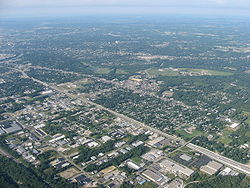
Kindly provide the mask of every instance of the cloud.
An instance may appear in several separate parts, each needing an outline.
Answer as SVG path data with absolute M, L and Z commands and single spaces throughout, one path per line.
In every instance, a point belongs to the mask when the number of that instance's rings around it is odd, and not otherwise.
M 214 0 L 215 3 L 220 4 L 225 4 L 226 2 L 226 0 Z
M 1 0 L 1 1 L 5 6 L 10 7 L 36 7 L 57 6 L 183 6 L 200 6 L 204 7 L 205 6 L 211 6 L 223 5 L 232 7 L 237 6 L 245 6 L 249 3 L 250 5 L 249 0 Z
M 228 12 L 231 14 L 237 11 L 242 11 L 245 13 L 240 13 L 250 16 L 250 5 L 249 0 L 0 0 L 0 14 L 8 14 L 11 12 L 15 14 L 22 14 L 32 14 L 41 12 L 41 13 L 46 14 L 49 12 L 67 12 L 70 14 L 78 12 L 99 13 L 99 14 L 104 12 L 109 13 L 111 12 L 116 13 L 124 12 L 122 13 L 141 13 L 139 12 L 148 13 L 174 13 L 176 14 L 181 13 L 185 13 L 192 14 L 197 12 L 202 13 L 206 12 L 212 15 L 218 12 L 221 14 Z

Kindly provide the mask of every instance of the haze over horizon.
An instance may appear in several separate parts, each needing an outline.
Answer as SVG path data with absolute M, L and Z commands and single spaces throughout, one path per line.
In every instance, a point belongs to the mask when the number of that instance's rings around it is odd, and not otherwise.
M 250 16 L 250 5 L 249 0 L 206 0 L 208 1 L 192 0 L 188 1 L 184 0 L 157 0 L 153 1 L 149 0 L 82 0 L 38 0 L 34 1 L 26 0 L 2 0 L 0 6 L 0 17 L 28 17 L 33 16 L 37 17 L 50 16 L 72 16 L 84 14 L 143 14 L 156 13 L 171 14 L 200 15 L 200 14 L 207 15 L 243 16 L 246 17 Z

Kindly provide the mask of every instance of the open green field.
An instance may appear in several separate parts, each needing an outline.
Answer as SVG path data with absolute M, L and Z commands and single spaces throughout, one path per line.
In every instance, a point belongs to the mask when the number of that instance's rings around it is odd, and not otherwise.
M 150 70 L 146 70 L 149 75 L 153 75 L 166 76 L 180 76 L 180 73 L 178 71 L 174 71 L 169 69 L 148 69 Z
M 229 130 L 227 130 L 227 129 L 223 131 L 223 135 L 218 138 L 218 141 L 224 144 L 228 145 L 232 140 L 232 139 L 228 136 L 234 132 Z
M 192 133 L 192 134 L 187 133 L 185 130 L 181 129 L 175 131 L 177 132 L 175 133 L 180 134 L 181 137 L 185 139 L 190 139 L 200 134 L 201 132 L 197 130 L 194 130 Z
M 131 158 L 132 162 L 133 160 L 134 162 L 139 164 L 142 163 L 142 159 L 139 157 L 135 157 Z
M 241 112 L 244 113 L 242 114 L 248 118 L 248 119 L 245 120 L 245 124 L 246 122 L 250 127 L 250 112 L 246 111 Z
M 249 117 L 246 121 L 246 123 L 250 125 L 250 119 Z
M 182 72 L 195 73 L 203 75 L 218 76 L 229 76 L 233 74 L 233 73 L 221 71 L 210 70 L 206 69 L 199 69 L 183 68 L 180 68 L 176 69 L 149 69 L 145 71 L 150 75 L 167 76 L 179 76 L 183 75 L 181 74 Z
M 250 112 L 244 111 L 243 110 L 243 115 L 248 116 L 250 117 Z
M 117 69 L 116 72 L 116 74 L 128 74 L 128 72 L 126 72 L 126 71 L 121 69 Z
M 233 73 L 221 71 L 210 70 L 206 69 L 196 69 L 184 68 L 180 68 L 180 70 L 181 70 L 192 73 L 198 73 L 207 75 L 218 76 L 228 76 L 233 75 Z
M 98 68 L 95 72 L 98 74 L 107 74 L 112 70 L 109 68 Z
M 157 186 L 157 185 L 151 182 L 147 182 L 141 185 L 138 184 L 134 187 L 137 188 L 156 188 Z

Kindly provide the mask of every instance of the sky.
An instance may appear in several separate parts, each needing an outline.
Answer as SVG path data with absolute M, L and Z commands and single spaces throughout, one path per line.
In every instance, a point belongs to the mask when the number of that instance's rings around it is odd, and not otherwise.
M 228 15 L 233 15 L 250 16 L 250 0 L 0 0 L 0 17 L 25 17 L 34 16 L 38 17 L 40 16 L 63 15 L 67 16 L 81 14 L 143 14 L 158 13 L 181 14 L 187 14 Z

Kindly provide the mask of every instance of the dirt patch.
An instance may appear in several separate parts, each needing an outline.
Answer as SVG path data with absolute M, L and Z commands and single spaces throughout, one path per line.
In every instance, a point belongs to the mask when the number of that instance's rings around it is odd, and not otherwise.
M 66 179 L 68 179 L 79 173 L 80 171 L 79 172 L 76 168 L 72 167 L 73 168 L 70 168 L 58 174 L 60 175 L 60 176 Z
M 106 174 L 115 170 L 117 168 L 115 166 L 111 166 L 109 167 L 104 169 L 99 173 Z

